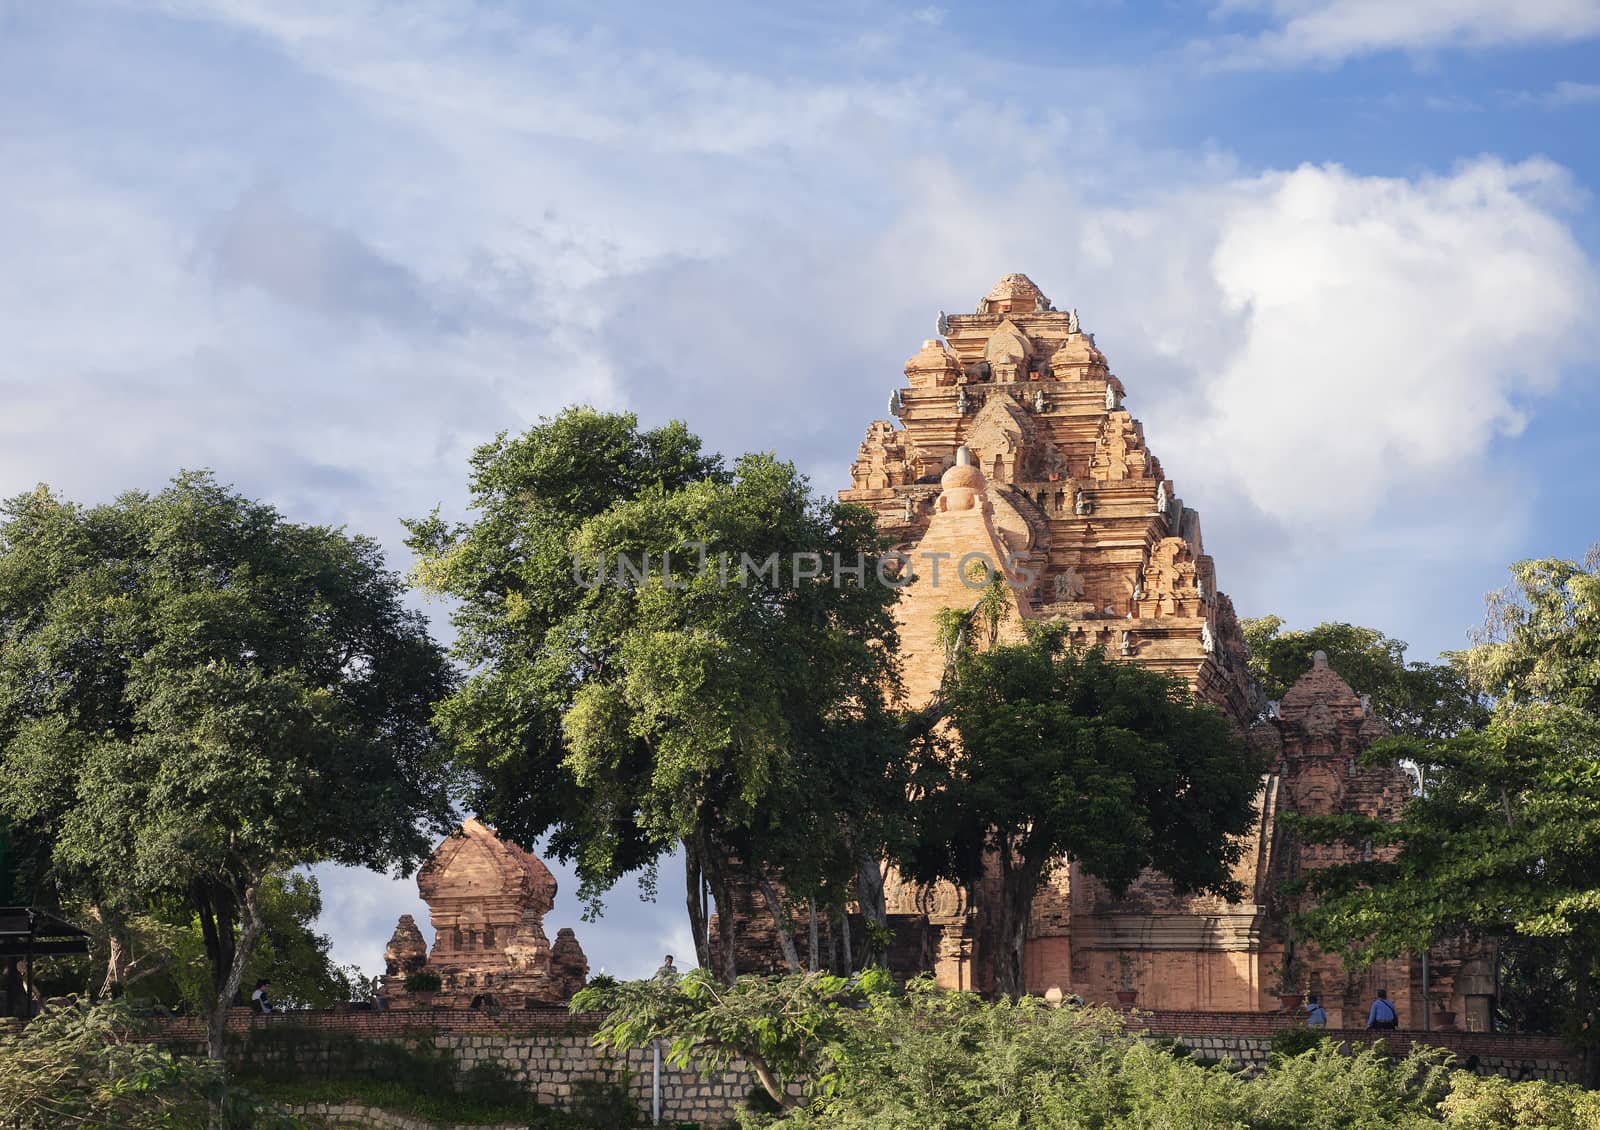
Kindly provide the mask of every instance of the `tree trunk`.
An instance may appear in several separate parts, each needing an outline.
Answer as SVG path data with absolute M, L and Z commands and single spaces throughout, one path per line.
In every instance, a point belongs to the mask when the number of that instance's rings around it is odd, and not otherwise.
M 236 944 L 231 945 L 231 960 L 216 994 L 208 1021 L 208 1058 L 218 1062 L 224 1061 L 227 1016 L 236 996 L 255 943 L 264 926 L 258 899 L 258 885 L 252 880 L 244 889 L 240 902 L 243 912 L 243 920 Z M 232 923 L 224 923 L 224 929 L 231 939 Z
M 107 931 L 108 953 L 105 975 L 97 995 L 101 999 L 111 999 L 117 985 L 127 986 L 128 947 L 126 935 L 126 921 L 123 915 L 98 903 L 90 903 L 89 915 Z
M 1581 1052 L 1580 1082 L 1587 1090 L 1600 1089 L 1600 1017 L 1594 991 L 1594 979 L 1596 972 L 1596 948 L 1580 944 L 1573 967 L 1576 973 L 1575 998 L 1578 1031 L 1582 1041 Z
M 1019 859 L 1010 845 L 1003 845 L 1000 852 L 1001 890 L 995 934 L 995 948 L 992 965 L 994 993 L 1017 1000 L 1025 993 L 1025 947 L 1032 905 L 1043 873 L 1043 861 L 1034 861 L 1024 853 Z
M 690 920 L 696 963 L 700 968 L 711 970 L 712 962 L 709 935 L 709 916 L 706 897 L 705 878 L 701 862 L 701 854 L 693 837 L 683 840 L 685 859 L 686 903 Z
M 768 910 L 773 919 L 784 960 L 790 973 L 798 973 L 802 968 L 792 934 L 788 927 L 787 918 L 781 899 L 770 879 L 763 873 L 756 873 L 757 888 L 761 893 Z
M 851 925 L 848 911 L 842 908 L 839 913 L 840 929 L 840 936 L 843 953 L 843 973 L 847 976 L 854 972 L 854 963 L 852 951 Z
M 236 952 L 234 928 L 237 906 L 232 892 L 223 883 L 197 879 L 191 886 L 191 893 L 200 922 L 203 939 L 212 971 L 213 989 L 220 992 L 234 963 Z
M 817 905 L 814 897 L 809 897 L 808 902 L 809 921 L 808 928 L 809 958 L 809 970 L 816 971 L 819 967 L 819 927 Z
M 886 933 L 888 928 L 882 864 L 875 854 L 863 852 L 858 856 L 857 879 L 857 901 L 866 926 L 865 943 L 861 957 L 862 969 L 878 963 L 886 957 L 875 938 L 874 925 L 880 929 L 875 933 Z
M 701 832 L 701 866 L 709 882 L 717 906 L 719 926 L 717 947 L 721 952 L 713 956 L 713 964 L 707 966 L 722 983 L 732 985 L 737 976 L 736 935 L 736 921 L 732 875 L 727 853 L 708 832 Z
M 762 1056 L 752 1051 L 741 1049 L 741 1054 L 769 1096 L 784 1111 L 795 1110 L 800 1104 L 800 1100 L 786 1091 Z

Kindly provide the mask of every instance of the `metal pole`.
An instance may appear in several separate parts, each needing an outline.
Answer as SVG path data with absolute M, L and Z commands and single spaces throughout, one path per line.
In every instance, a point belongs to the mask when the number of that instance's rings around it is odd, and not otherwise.
M 35 925 L 35 914 L 31 908 L 27 911 L 28 929 L 25 945 L 25 957 L 27 973 L 27 980 L 23 995 L 24 1009 L 21 1015 L 25 1021 L 34 1017 L 33 1006 L 33 995 L 35 982 L 33 964 L 33 948 Z
M 1429 991 L 1430 986 L 1429 979 L 1429 955 L 1426 949 L 1421 957 L 1421 967 L 1423 1002 L 1423 1030 L 1426 1032 L 1431 1030 Z
M 653 1072 L 652 1089 L 652 1125 L 660 1125 L 661 1119 L 661 1050 L 659 1038 L 652 1042 L 652 1068 Z

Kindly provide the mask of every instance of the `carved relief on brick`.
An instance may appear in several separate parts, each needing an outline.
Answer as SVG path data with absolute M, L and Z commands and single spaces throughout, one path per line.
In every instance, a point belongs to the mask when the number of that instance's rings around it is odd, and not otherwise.
M 990 367 L 990 379 L 997 382 L 1012 382 L 1026 378 L 1031 345 L 1026 335 L 1009 319 L 1005 319 L 990 337 L 985 347 L 984 360 Z
M 905 485 L 915 480 L 915 476 L 907 459 L 907 449 L 904 432 L 897 430 L 891 422 L 879 419 L 869 425 L 865 438 L 858 449 L 857 458 L 851 467 L 852 488 L 863 490 L 877 490 Z
M 1119 409 L 1108 413 L 1101 427 L 1090 467 L 1090 478 L 1097 481 L 1118 481 L 1132 479 L 1161 478 L 1161 468 L 1146 449 L 1141 426 L 1125 410 Z
M 960 363 L 946 343 L 939 339 L 931 339 L 924 342 L 920 350 L 905 363 L 904 372 L 910 387 L 915 389 L 953 385 L 962 377 L 963 371 Z
M 1200 614 L 1200 595 L 1196 587 L 1197 572 L 1193 552 L 1184 538 L 1168 537 L 1159 541 L 1151 552 L 1141 577 L 1140 588 L 1141 596 L 1136 602 L 1138 617 L 1142 619 L 1163 616 L 1194 616 Z

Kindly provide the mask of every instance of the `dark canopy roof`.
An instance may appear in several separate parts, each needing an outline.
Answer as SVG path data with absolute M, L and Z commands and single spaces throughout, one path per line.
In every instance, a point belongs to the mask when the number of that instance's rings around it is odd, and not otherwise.
M 88 954 L 89 950 L 89 933 L 49 913 L 25 907 L 0 907 L 0 957 L 9 957 Z

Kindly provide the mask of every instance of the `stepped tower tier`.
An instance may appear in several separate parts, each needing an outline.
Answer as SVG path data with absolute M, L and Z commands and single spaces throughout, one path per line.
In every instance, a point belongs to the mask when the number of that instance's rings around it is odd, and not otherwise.
M 941 316 L 942 338 L 926 341 L 905 365 L 905 383 L 891 398 L 897 419 L 871 422 L 841 498 L 868 506 L 915 568 L 932 529 L 941 493 L 940 477 L 965 447 L 984 478 L 989 518 L 985 532 L 973 525 L 971 551 L 988 553 L 990 534 L 1013 559 L 1013 575 L 1035 578 L 1019 599 L 1031 618 L 1068 621 L 1074 640 L 1180 676 L 1199 694 L 1245 725 L 1259 709 L 1244 664 L 1244 646 L 1230 600 L 1216 589 L 1215 565 L 1204 549 L 1198 512 L 1185 506 L 1147 443 L 1142 426 L 1122 404 L 1127 392 L 1075 311 L 1058 311 L 1028 276 L 1010 273 L 985 295 L 974 314 Z M 908 691 L 918 704 L 934 694 L 943 658 L 906 648 Z M 915 621 L 932 599 L 918 593 L 917 609 L 902 608 L 902 629 L 916 639 L 926 634 Z M 961 594 L 950 590 L 945 605 L 961 604 Z

